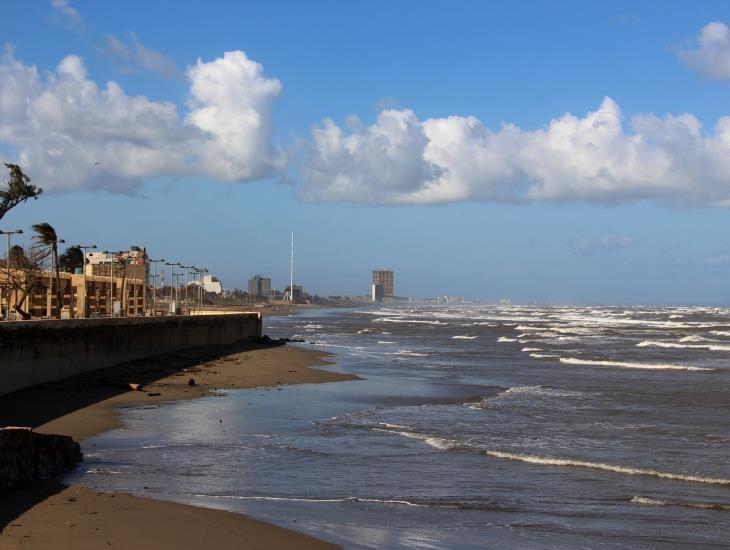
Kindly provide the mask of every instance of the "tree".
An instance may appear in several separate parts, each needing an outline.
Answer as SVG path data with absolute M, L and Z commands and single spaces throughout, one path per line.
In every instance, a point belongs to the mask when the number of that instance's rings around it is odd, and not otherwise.
M 30 178 L 23 173 L 21 168 L 17 165 L 9 163 L 4 163 L 5 167 L 10 170 L 10 176 L 4 187 L 0 187 L 0 221 L 7 212 L 17 205 L 26 201 L 31 198 L 36 199 L 44 191 L 32 184 Z
M 48 223 L 34 224 L 32 228 L 36 233 L 34 239 L 37 243 L 37 246 L 48 247 L 51 251 L 53 268 L 55 272 L 55 290 L 57 307 L 59 316 L 63 306 L 60 285 L 60 276 L 58 256 L 58 246 L 59 241 L 55 229 Z
M 60 270 L 65 272 L 72 273 L 78 268 L 84 267 L 84 255 L 81 249 L 77 247 L 70 247 L 59 257 L 58 261 Z
M 28 251 L 15 244 L 10 250 L 8 270 L 8 283 L 11 298 L 15 294 L 15 302 L 13 308 L 22 318 L 27 320 L 31 319 L 30 313 L 23 308 L 28 295 L 32 296 L 44 286 L 44 277 L 43 264 L 49 255 L 47 250 L 32 249 Z

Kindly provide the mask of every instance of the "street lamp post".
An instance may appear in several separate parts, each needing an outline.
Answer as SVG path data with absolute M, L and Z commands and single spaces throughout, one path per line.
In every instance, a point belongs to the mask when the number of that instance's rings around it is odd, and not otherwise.
M 87 290 L 86 267 L 86 262 L 87 250 L 96 249 L 98 245 L 74 245 L 74 248 L 82 249 L 83 253 L 83 262 L 82 266 L 83 280 L 84 291 L 83 292 L 83 308 L 82 317 L 85 318 L 88 316 L 88 303 Z
M 172 303 L 174 301 L 174 309 L 176 313 L 177 307 L 177 301 L 178 300 L 173 300 L 173 292 L 175 277 L 176 275 L 174 271 L 174 266 L 179 266 L 182 264 L 178 262 L 173 263 L 171 262 L 166 262 L 165 265 L 171 266 L 171 279 L 170 284 L 171 282 L 170 299 Z
M 197 267 L 194 267 L 192 272 L 191 273 L 191 279 L 190 284 L 196 284 L 196 278 L 195 280 L 196 275 L 198 275 Z M 194 298 L 194 303 L 197 310 L 197 304 Z
M 199 287 L 198 291 L 199 295 L 198 306 L 199 310 L 199 314 L 202 315 L 202 309 L 203 287 L 203 273 L 210 272 L 205 268 L 198 268 L 199 280 Z
M 195 266 L 190 265 L 192 266 L 181 266 L 181 268 L 185 269 L 185 292 L 184 296 L 185 296 L 184 300 L 185 306 L 189 311 L 188 304 L 188 270 L 191 269 L 195 269 Z
M 115 252 L 109 251 L 104 251 L 104 254 L 109 254 L 110 276 L 110 286 L 109 291 L 110 299 L 107 305 L 107 312 L 109 317 L 113 317 L 113 310 L 114 294 L 113 290 L 114 284 L 114 267 L 115 255 L 124 253 L 121 251 Z
M 154 264 L 153 288 L 153 310 L 152 315 L 155 316 L 156 314 L 156 296 L 157 274 L 157 263 L 165 262 L 165 259 L 160 259 L 154 260 L 150 259 L 149 262 Z
M 6 235 L 7 240 L 6 257 L 6 270 L 7 276 L 5 284 L 8 290 L 7 295 L 6 310 L 5 319 L 7 320 L 9 316 L 10 310 L 10 303 L 12 291 L 10 285 L 10 245 L 11 235 L 16 234 L 23 234 L 23 230 L 15 230 L 11 231 L 0 231 L 0 235 Z
M 114 253 L 109 251 L 104 251 L 103 253 L 109 256 L 110 262 L 109 261 L 110 268 L 110 272 L 109 299 L 106 305 L 107 313 L 110 318 L 113 316 L 112 310 L 113 292 L 113 273 Z

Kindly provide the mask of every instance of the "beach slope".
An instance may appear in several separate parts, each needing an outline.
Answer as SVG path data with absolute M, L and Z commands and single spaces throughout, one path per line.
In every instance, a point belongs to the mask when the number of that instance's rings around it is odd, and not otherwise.
M 215 390 L 354 380 L 356 376 L 312 368 L 325 363 L 327 354 L 297 347 L 236 345 L 227 347 L 203 348 L 141 360 L 24 390 L 0 398 L 0 425 L 31 426 L 39 432 L 63 434 L 81 440 L 121 425 L 116 412 L 119 408 L 210 396 Z M 36 482 L 28 486 L 0 493 L 0 549 L 13 548 L 177 548 L 331 548 L 335 546 L 305 535 L 248 518 L 240 514 L 148 499 L 125 494 L 98 493 L 88 488 Z M 130 391 L 129 383 L 141 385 L 142 391 Z M 296 528 L 295 518 L 291 518 L 292 527 Z

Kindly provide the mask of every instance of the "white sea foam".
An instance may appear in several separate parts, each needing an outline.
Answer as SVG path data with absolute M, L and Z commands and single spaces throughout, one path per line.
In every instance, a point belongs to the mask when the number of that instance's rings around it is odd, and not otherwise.
M 411 319 L 401 318 L 397 318 L 383 317 L 372 320 L 375 322 L 380 322 L 403 323 L 425 324 L 436 325 L 443 325 L 448 324 L 441 321 L 433 320 Z
M 559 359 L 560 357 L 556 355 L 546 354 L 534 353 L 530 353 L 530 357 L 538 359 Z
M 318 341 L 314 344 L 321 346 L 327 347 L 347 349 L 357 351 L 362 351 L 366 348 L 362 346 L 350 346 L 337 344 L 333 344 L 326 341 Z
M 393 430 L 395 429 L 400 430 L 405 430 L 412 429 L 408 426 L 401 425 L 399 424 L 395 424 L 391 423 L 381 422 L 382 423 L 378 423 L 378 425 Z
M 663 500 L 640 496 L 635 496 L 629 501 L 633 503 L 652 506 L 676 506 L 709 510 L 722 511 L 730 511 L 730 504 L 720 503 L 708 503 L 684 501 Z
M 441 450 L 447 450 L 452 449 L 456 446 L 456 441 L 443 438 L 435 437 L 428 437 L 424 439 L 425 443 L 434 448 Z
M 517 339 L 505 337 L 499 337 L 497 341 L 500 342 L 517 342 Z
M 647 363 L 625 362 L 605 360 L 593 360 L 574 358 L 568 358 L 560 357 L 559 360 L 561 363 L 577 365 L 601 366 L 627 368 L 657 370 L 673 370 L 696 371 L 714 371 L 717 369 L 671 364 L 657 364 Z
M 494 450 L 483 450 L 484 454 L 497 458 L 515 460 L 527 463 L 555 466 L 563 466 L 585 468 L 606 471 L 623 474 L 648 476 L 680 481 L 702 483 L 726 486 L 730 484 L 730 479 L 665 472 L 649 469 L 617 465 L 566 458 L 550 457 L 506 452 Z
M 400 351 L 394 353 L 394 355 L 403 356 L 421 357 L 425 357 L 429 355 L 426 353 L 416 352 L 408 350 L 398 350 Z
M 708 341 L 708 339 L 701 336 L 695 335 L 691 335 L 679 339 L 679 342 L 685 343 L 688 342 L 697 342 Z
M 325 499 L 294 497 L 256 496 L 236 495 L 217 495 L 195 494 L 191 496 L 206 498 L 223 499 L 247 500 L 293 502 L 328 503 L 341 503 L 354 502 L 388 504 L 395 504 L 416 507 L 440 507 L 436 503 L 428 504 L 422 504 L 405 500 L 395 499 L 379 499 L 360 497 L 348 497 Z M 453 505 L 442 505 L 441 507 L 457 507 L 454 503 Z
M 518 386 L 512 387 L 502 392 L 495 396 L 485 398 L 478 403 L 474 403 L 470 404 L 470 408 L 477 409 L 487 408 L 491 405 L 499 405 L 505 403 L 509 403 L 515 400 L 524 400 L 524 398 L 531 400 L 534 398 L 549 399 L 582 398 L 588 395 L 595 395 L 582 392 L 552 388 L 547 388 L 540 385 L 534 386 Z
M 458 336 L 453 336 L 452 339 L 466 339 L 470 340 L 478 338 L 478 336 L 462 335 L 456 335 Z
M 714 330 L 709 332 L 714 335 L 725 336 L 730 336 L 730 331 L 726 331 Z
M 396 344 L 396 342 L 392 341 L 379 341 L 376 343 L 381 344 Z
M 537 352 L 542 351 L 542 348 L 530 347 L 525 347 L 520 351 L 525 352 Z
M 669 348 L 692 349 L 706 349 L 712 351 L 730 351 L 730 345 L 712 344 L 685 344 L 676 342 L 654 341 L 647 340 L 635 344 L 639 347 L 656 347 Z
M 99 474 L 104 475 L 108 474 L 119 475 L 129 473 L 129 472 L 115 470 L 100 468 L 93 467 L 86 470 L 86 474 Z

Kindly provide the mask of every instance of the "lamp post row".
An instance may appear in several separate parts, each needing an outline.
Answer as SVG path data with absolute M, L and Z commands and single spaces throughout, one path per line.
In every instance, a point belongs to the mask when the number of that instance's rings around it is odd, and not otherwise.
M 10 283 L 10 244 L 11 236 L 15 234 L 23 234 L 23 230 L 13 230 L 11 231 L 0 231 L 0 235 L 6 235 L 7 240 L 6 255 L 6 273 L 5 286 L 7 289 L 5 319 L 9 318 L 11 297 L 12 289 Z
M 188 297 L 189 275 L 198 275 L 198 312 L 202 311 L 203 273 L 210 272 L 205 268 L 201 268 L 191 265 L 183 265 L 179 262 L 165 262 L 164 258 L 147 260 L 154 265 L 153 286 L 153 316 L 156 312 L 157 290 L 157 263 L 163 263 L 172 267 L 171 274 L 171 281 L 170 300 L 173 301 L 173 287 L 175 291 L 175 309 L 177 309 L 177 302 L 179 298 L 179 279 L 184 273 L 174 273 L 174 267 L 178 266 L 185 270 L 185 305 L 189 314 Z M 83 301 L 82 314 L 84 318 L 88 317 L 88 310 L 89 304 L 86 268 L 88 255 L 87 251 L 97 249 L 97 244 L 87 245 L 76 244 L 71 247 L 82 250 L 83 260 L 82 266 L 83 284 Z M 7 290 L 6 299 L 5 319 L 7 319 L 10 309 L 11 293 L 10 282 L 10 244 L 12 235 L 23 234 L 23 230 L 0 231 L 0 235 L 5 235 L 7 239 L 6 246 L 6 275 L 5 286 Z M 110 271 L 110 300 L 108 308 L 111 317 L 112 312 L 114 269 L 114 252 L 104 251 L 105 254 L 111 254 Z M 174 277 L 178 277 L 178 285 L 173 285 Z M 64 243 L 64 240 L 58 240 L 59 243 Z

